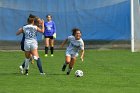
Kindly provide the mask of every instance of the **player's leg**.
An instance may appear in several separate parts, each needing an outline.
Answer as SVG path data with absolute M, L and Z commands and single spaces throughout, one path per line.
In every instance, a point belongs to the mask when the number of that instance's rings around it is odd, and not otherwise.
M 32 54 L 30 52 L 30 60 L 31 64 L 34 64 L 34 60 Z
M 23 74 L 23 72 L 25 65 L 25 59 L 22 64 L 22 65 L 19 66 L 21 74 Z M 24 40 L 23 38 L 20 44 L 21 46 L 21 50 L 25 52 L 24 47 Z
M 76 61 L 76 57 L 72 57 L 70 62 L 69 67 L 67 73 L 67 75 L 69 75 L 71 71 L 72 70 L 74 65 Z
M 24 73 L 25 61 L 25 59 L 22 64 L 22 65 L 19 66 L 20 72 L 22 75 Z
M 45 37 L 45 57 L 49 56 L 48 55 L 48 51 L 49 43 L 49 38 Z
M 28 75 L 29 66 L 30 56 L 30 52 L 29 51 L 25 51 L 25 58 L 26 56 L 25 61 L 25 68 L 24 66 L 25 71 L 25 75 Z
M 37 62 L 37 66 L 40 72 L 40 74 L 45 74 L 43 71 L 42 67 L 41 60 L 39 57 L 37 47 L 35 50 L 34 48 L 31 52 L 35 61 Z
M 50 44 L 51 56 L 53 56 L 54 50 L 54 40 L 52 36 L 50 39 Z
M 62 68 L 62 71 L 66 71 L 65 70 L 67 66 L 70 62 L 71 60 L 71 56 L 67 54 L 65 57 L 65 61 Z

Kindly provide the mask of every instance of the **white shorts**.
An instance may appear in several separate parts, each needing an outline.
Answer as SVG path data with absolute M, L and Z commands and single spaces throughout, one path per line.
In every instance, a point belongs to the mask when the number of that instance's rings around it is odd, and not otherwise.
M 24 50 L 27 51 L 31 51 L 38 48 L 38 44 L 37 41 L 32 41 L 28 42 L 30 41 L 25 41 L 24 44 Z
M 66 51 L 66 56 L 70 56 L 71 58 L 78 57 L 78 53 L 76 52 Z

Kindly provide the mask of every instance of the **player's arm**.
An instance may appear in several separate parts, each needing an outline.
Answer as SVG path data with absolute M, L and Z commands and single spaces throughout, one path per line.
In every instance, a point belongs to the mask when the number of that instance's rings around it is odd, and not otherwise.
M 42 20 L 42 28 L 37 27 L 37 31 L 43 33 L 44 33 L 44 20 Z
M 19 34 L 23 33 L 23 29 L 21 28 L 20 27 L 16 33 L 16 35 L 21 35 Z
M 66 43 L 67 43 L 68 39 L 65 39 L 62 43 L 60 47 L 61 48 L 63 48 Z
M 83 62 L 84 58 L 84 51 L 85 53 L 84 48 L 84 41 L 81 46 L 81 57 L 80 58 Z
M 56 28 L 55 23 L 53 23 L 53 27 L 54 31 L 53 37 L 56 38 Z
M 84 58 L 84 50 L 81 50 L 81 56 L 80 58 L 83 62 Z

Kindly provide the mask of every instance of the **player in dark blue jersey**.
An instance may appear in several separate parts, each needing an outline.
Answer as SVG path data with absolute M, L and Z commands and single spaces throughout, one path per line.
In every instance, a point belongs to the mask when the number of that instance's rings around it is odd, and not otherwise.
M 46 16 L 47 20 L 48 21 L 44 23 L 45 31 L 44 30 L 45 44 L 45 57 L 49 56 L 48 55 L 48 48 L 50 47 L 51 52 L 51 56 L 53 56 L 54 46 L 54 40 L 56 37 L 56 27 L 54 21 L 52 21 L 52 17 L 50 14 Z

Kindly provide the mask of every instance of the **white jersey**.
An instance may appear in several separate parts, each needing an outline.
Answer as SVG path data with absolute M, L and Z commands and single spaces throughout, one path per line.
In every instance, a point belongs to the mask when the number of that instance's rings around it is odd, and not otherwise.
M 68 51 L 73 54 L 78 53 L 80 49 L 81 50 L 84 50 L 84 43 L 82 39 L 81 38 L 78 40 L 76 40 L 74 36 L 68 36 L 68 41 L 70 42 L 68 47 L 67 48 L 66 52 L 67 51 Z
M 37 26 L 35 26 L 31 24 L 28 25 L 24 26 L 23 25 L 23 30 L 25 34 L 25 41 L 28 40 L 36 40 Z
M 38 44 L 36 39 L 37 27 L 38 26 L 30 25 L 32 24 L 24 26 L 23 27 L 23 31 L 25 35 L 24 47 L 25 51 L 30 51 L 38 48 Z

